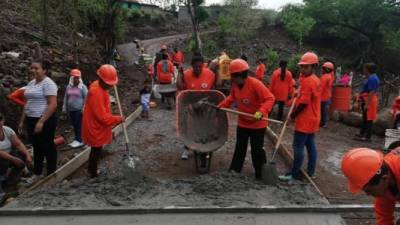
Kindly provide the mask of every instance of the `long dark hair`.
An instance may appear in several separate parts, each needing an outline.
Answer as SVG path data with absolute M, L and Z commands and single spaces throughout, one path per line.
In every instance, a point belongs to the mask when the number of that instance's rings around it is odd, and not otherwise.
M 283 81 L 285 80 L 286 72 L 287 64 L 288 62 L 284 60 L 282 60 L 279 62 L 280 70 L 281 68 L 280 76 L 280 80 Z

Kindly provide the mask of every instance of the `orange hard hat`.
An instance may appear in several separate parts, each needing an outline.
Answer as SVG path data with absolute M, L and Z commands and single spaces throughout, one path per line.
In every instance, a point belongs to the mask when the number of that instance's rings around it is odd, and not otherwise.
M 167 50 L 167 46 L 164 44 L 165 45 L 161 45 L 161 49 L 163 50 Z
M 229 66 L 229 73 L 232 74 L 242 72 L 248 70 L 249 70 L 249 66 L 247 62 L 242 59 L 234 59 L 236 60 L 232 60 Z
M 341 168 L 344 174 L 348 180 L 348 185 L 349 191 L 355 194 L 362 190 L 367 183 L 375 176 L 380 169 L 383 163 L 383 153 L 371 149 L 365 148 L 357 148 L 347 152 L 343 157 L 342 161 Z
M 301 58 L 299 63 L 297 64 L 300 65 L 308 65 L 319 64 L 319 60 L 317 55 L 315 53 L 311 52 L 308 52 L 304 54 Z
M 77 77 L 81 77 L 81 71 L 78 69 L 72 69 L 70 72 L 70 76 Z
M 117 84 L 118 82 L 118 78 L 116 68 L 115 70 L 114 66 L 108 64 L 104 64 L 97 70 L 97 74 L 100 78 L 103 81 L 107 84 L 112 86 Z
M 329 62 L 325 62 L 322 66 L 322 67 L 327 68 L 333 70 L 334 70 L 334 66 L 333 63 Z

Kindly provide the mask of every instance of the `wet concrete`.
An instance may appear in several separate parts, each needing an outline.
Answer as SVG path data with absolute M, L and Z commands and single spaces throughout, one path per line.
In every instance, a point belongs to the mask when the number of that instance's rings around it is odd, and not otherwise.
M 235 123 L 231 123 L 229 137 L 225 145 L 216 151 L 212 168 L 210 175 L 196 175 L 192 167 L 193 161 L 181 161 L 179 157 L 183 149 L 183 144 L 177 137 L 175 127 L 175 112 L 157 109 L 150 112 L 151 121 L 142 119 L 133 123 L 128 130 L 132 144 L 132 149 L 141 159 L 145 168 L 145 177 L 143 181 L 136 185 L 129 183 L 121 169 L 123 164 L 125 149 L 123 136 L 119 136 L 115 142 L 108 147 L 112 149 L 113 154 L 102 161 L 100 167 L 104 173 L 98 178 L 92 179 L 82 176 L 51 187 L 38 190 L 12 203 L 9 207 L 90 207 L 113 206 L 151 207 L 176 206 L 245 206 L 308 204 L 327 204 L 318 195 L 310 185 L 305 183 L 299 183 L 289 186 L 282 184 L 278 186 L 267 186 L 255 180 L 251 166 L 250 154 L 246 159 L 245 166 L 243 174 L 231 173 L 227 172 L 234 147 Z

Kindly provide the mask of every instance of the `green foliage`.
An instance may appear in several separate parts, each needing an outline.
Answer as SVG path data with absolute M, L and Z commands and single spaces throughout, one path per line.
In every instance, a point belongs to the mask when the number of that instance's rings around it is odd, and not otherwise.
M 186 52 L 192 52 L 196 50 L 197 49 L 196 47 L 196 43 L 194 39 L 193 38 L 188 41 L 190 42 L 187 42 L 187 43 L 184 50 Z
M 212 56 L 217 55 L 218 51 L 219 53 L 219 48 L 217 43 L 213 40 L 209 39 L 205 39 L 207 40 L 204 40 L 203 55 L 207 55 Z
M 305 14 L 305 13 L 300 6 L 288 5 L 281 13 L 281 19 L 289 33 L 298 41 L 299 48 L 301 48 L 303 44 L 304 37 L 307 37 L 312 29 L 316 22 L 313 18 Z
M 297 74 L 298 72 L 298 63 L 302 55 L 298 53 L 294 53 L 296 54 L 292 54 L 289 58 L 288 60 L 288 64 L 287 68 L 294 74 Z
M 218 22 L 219 27 L 222 33 L 231 37 L 239 43 L 248 39 L 254 35 L 257 29 L 261 27 L 263 21 L 262 18 L 262 11 L 253 9 L 257 5 L 258 1 L 256 0 L 225 0 L 225 6 L 224 11 L 221 12 Z
M 276 24 L 276 21 L 278 16 L 278 12 L 274 10 L 264 10 L 263 13 L 263 21 L 264 25 L 266 25 L 271 26 Z
M 398 30 L 388 30 L 384 32 L 384 41 L 385 47 L 386 49 L 398 52 L 400 52 L 400 29 L 396 29 Z
M 265 52 L 265 59 L 267 67 L 269 71 L 270 72 L 275 69 L 278 65 L 279 61 L 279 56 L 278 52 L 275 51 L 271 49 L 266 49 Z

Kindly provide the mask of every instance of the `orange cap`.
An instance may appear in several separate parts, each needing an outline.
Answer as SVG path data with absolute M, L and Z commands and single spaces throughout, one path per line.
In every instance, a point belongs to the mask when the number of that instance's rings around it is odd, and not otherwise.
M 242 72 L 248 70 L 249 70 L 249 66 L 247 62 L 242 59 L 234 59 L 236 60 L 232 60 L 229 66 L 229 70 L 230 74 Z
M 365 148 L 358 148 L 348 151 L 343 157 L 341 167 L 344 174 L 348 180 L 348 185 L 349 191 L 355 194 L 362 190 L 366 184 L 370 181 L 379 170 L 383 163 L 383 153 L 371 149 Z
M 308 52 L 304 54 L 301 58 L 299 63 L 297 64 L 300 65 L 308 65 L 319 64 L 319 60 L 317 55 L 315 53 L 311 52 Z
M 81 77 L 81 71 L 78 69 L 72 69 L 70 72 L 70 76 L 77 77 Z
M 334 70 L 334 66 L 333 63 L 329 62 L 326 62 L 321 66 L 332 70 Z
M 117 84 L 118 82 L 118 78 L 116 69 L 111 65 L 107 64 L 103 64 L 97 71 L 97 74 L 100 78 L 102 80 L 107 84 L 112 86 Z

